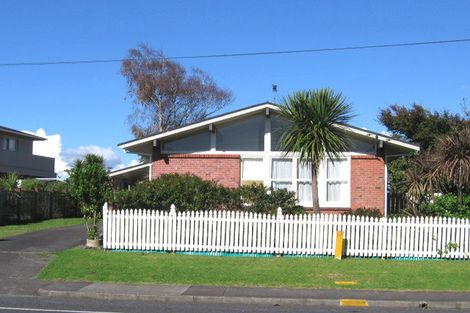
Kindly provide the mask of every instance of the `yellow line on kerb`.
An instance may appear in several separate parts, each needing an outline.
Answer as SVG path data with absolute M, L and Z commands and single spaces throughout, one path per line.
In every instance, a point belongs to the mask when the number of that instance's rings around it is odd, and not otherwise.
M 357 281 L 335 281 L 335 284 L 338 285 L 357 285 Z
M 340 299 L 340 306 L 349 307 L 368 307 L 368 303 L 366 300 L 362 299 Z

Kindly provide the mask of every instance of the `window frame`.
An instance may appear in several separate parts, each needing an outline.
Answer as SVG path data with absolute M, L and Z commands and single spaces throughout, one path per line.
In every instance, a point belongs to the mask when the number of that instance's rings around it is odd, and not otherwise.
M 311 182 L 311 179 L 305 178 L 299 178 L 298 169 L 300 163 L 300 159 L 297 155 L 284 157 L 277 155 L 270 155 L 268 159 L 269 165 L 269 186 L 273 187 L 273 181 L 282 181 L 286 182 L 291 181 L 292 185 L 292 191 L 295 191 L 297 199 L 299 205 L 306 207 L 312 207 L 312 201 L 301 201 L 298 199 L 299 193 L 299 183 Z M 351 200 L 351 193 L 350 189 L 351 183 L 351 156 L 344 155 L 334 159 L 338 159 L 346 162 L 344 170 L 344 177 L 341 177 L 341 181 L 344 185 L 342 194 L 345 196 L 341 196 L 339 201 L 327 201 L 326 195 L 327 181 L 326 177 L 327 175 L 327 158 L 320 165 L 317 177 L 318 183 L 319 203 L 321 208 L 350 208 Z M 290 159 L 292 162 L 292 176 L 291 180 L 284 179 L 280 180 L 272 179 L 272 159 Z
M 258 181 L 263 184 L 264 184 L 265 177 L 264 168 L 264 160 L 262 156 L 248 156 L 250 157 L 245 157 L 241 158 L 241 162 L 240 171 L 241 169 L 240 177 L 241 185 L 243 185 L 243 182 L 258 182 Z M 261 165 L 262 167 L 263 165 L 263 172 L 261 177 L 258 178 L 260 179 L 248 179 L 244 177 L 244 170 L 245 164 L 244 162 L 245 160 L 260 161 Z
M 319 184 L 319 197 L 320 207 L 331 208 L 349 208 L 351 201 L 350 202 L 351 194 L 351 156 L 341 156 L 333 159 L 345 162 L 344 170 L 341 172 L 345 176 L 342 176 L 338 179 L 331 179 L 327 177 L 327 169 L 329 158 L 322 162 L 320 166 L 319 177 L 318 176 Z M 328 183 L 332 182 L 339 182 L 342 186 L 340 190 L 340 199 L 336 201 L 328 201 L 327 197 L 327 193 Z
M 300 158 L 295 157 L 295 161 L 296 165 L 295 178 L 296 182 L 295 183 L 295 188 L 297 200 L 299 196 L 299 187 L 300 183 L 308 183 L 310 186 L 310 191 L 311 189 L 312 181 L 311 176 L 311 172 L 309 172 L 310 178 L 300 178 L 299 175 L 299 169 L 301 165 L 301 163 Z M 298 199 L 299 205 L 300 204 L 306 206 L 312 206 L 312 200 L 308 201 L 300 201 Z
M 291 184 L 291 190 L 289 191 L 295 191 L 297 196 L 297 190 L 296 192 L 297 184 L 294 178 L 296 175 L 297 168 L 295 162 L 294 158 L 288 157 L 280 157 L 272 156 L 270 157 L 269 158 L 269 186 L 274 189 L 273 182 L 282 182 L 280 183 L 290 182 Z M 291 178 L 289 179 L 273 179 L 272 174 L 272 165 L 274 160 L 290 160 L 291 164 Z
M 2 150 L 4 151 L 17 152 L 19 147 L 19 140 L 11 137 L 2 137 Z M 11 142 L 13 142 L 13 149 L 10 149 L 11 145 L 10 147 Z

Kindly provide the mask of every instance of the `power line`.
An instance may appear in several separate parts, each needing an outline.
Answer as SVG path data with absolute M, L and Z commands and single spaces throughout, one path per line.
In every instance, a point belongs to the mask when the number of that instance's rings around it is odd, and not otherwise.
M 260 56 L 290 54 L 311 53 L 337 51 L 357 50 L 390 48 L 399 47 L 421 46 L 428 45 L 437 45 L 457 43 L 463 43 L 470 42 L 470 38 L 466 38 L 462 39 L 443 40 L 433 41 L 408 42 L 372 45 L 350 46 L 340 47 L 322 48 L 291 50 L 265 51 L 237 53 L 216 54 L 198 55 L 176 56 L 165 57 L 168 59 L 173 60 L 196 59 L 221 58 L 238 57 Z M 34 66 L 58 65 L 79 64 L 113 63 L 120 62 L 126 59 L 93 59 L 89 60 L 52 61 L 23 62 L 11 63 L 0 63 L 0 67 Z

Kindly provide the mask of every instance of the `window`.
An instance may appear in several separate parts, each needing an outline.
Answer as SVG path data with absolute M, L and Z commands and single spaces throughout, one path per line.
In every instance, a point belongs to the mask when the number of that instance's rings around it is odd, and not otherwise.
M 312 194 L 311 171 L 311 163 L 305 163 L 298 161 L 297 168 L 297 195 L 299 203 L 311 203 L 312 199 Z
M 285 132 L 285 131 L 291 127 L 292 123 L 292 122 L 282 117 L 281 117 L 277 114 L 272 114 L 271 117 L 271 151 L 280 151 L 279 146 L 281 137 Z
M 247 185 L 257 183 L 263 184 L 264 173 L 263 158 L 247 158 L 242 160 L 242 184 Z
M 348 167 L 347 160 L 343 159 L 336 159 L 332 160 L 328 159 L 326 165 L 326 202 L 339 202 L 343 201 L 346 197 L 348 182 Z
M 204 129 L 203 131 L 184 137 L 171 140 L 163 143 L 163 150 L 165 153 L 170 152 L 177 152 L 181 151 L 186 152 L 195 152 L 206 151 L 210 150 L 210 132 Z
M 3 145 L 2 149 L 4 150 L 13 151 L 17 151 L 18 149 L 18 140 L 10 138 L 3 138 Z
M 271 184 L 274 189 L 286 189 L 290 191 L 294 190 L 292 187 L 293 181 L 293 173 L 292 168 L 293 164 L 292 159 L 272 159 L 271 178 Z
M 217 151 L 264 151 L 265 115 L 258 115 L 231 123 L 220 125 L 216 128 L 216 147 Z

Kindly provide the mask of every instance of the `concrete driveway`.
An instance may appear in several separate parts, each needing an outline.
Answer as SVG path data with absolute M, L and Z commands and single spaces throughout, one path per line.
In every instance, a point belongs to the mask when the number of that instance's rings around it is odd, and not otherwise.
M 83 225 L 78 225 L 69 227 L 39 231 L 4 239 L 0 239 L 0 294 L 35 294 L 36 290 L 50 283 L 39 281 L 34 279 L 41 270 L 52 258 L 52 253 L 58 252 L 84 243 L 85 233 Z

